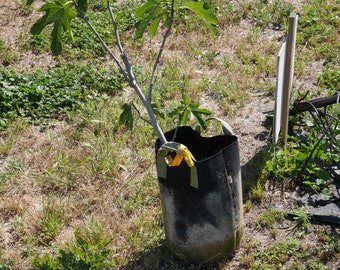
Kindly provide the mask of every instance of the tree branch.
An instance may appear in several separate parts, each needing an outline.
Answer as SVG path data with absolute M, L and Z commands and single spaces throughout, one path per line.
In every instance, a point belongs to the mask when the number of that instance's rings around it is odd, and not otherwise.
M 115 19 L 111 6 L 110 2 L 109 0 L 107 6 L 111 19 L 111 20 L 113 24 L 116 40 L 116 43 L 118 47 L 121 54 L 125 53 L 124 52 L 124 50 L 120 40 L 119 32 L 118 27 L 117 21 Z
M 77 10 L 79 14 L 81 19 L 85 21 L 85 23 L 89 26 L 92 31 L 96 36 L 98 38 L 102 45 L 109 54 L 114 61 L 118 66 L 123 75 L 128 82 L 129 82 L 129 77 L 128 77 L 126 72 L 123 67 L 120 63 L 118 59 L 112 52 L 100 35 L 96 30 L 89 20 L 85 17 L 84 13 L 80 10 L 78 6 L 75 4 Z
M 144 95 L 140 87 L 136 81 L 133 71 L 132 66 L 127 55 L 124 50 L 122 45 L 120 41 L 119 33 L 118 29 L 118 25 L 116 21 L 110 4 L 110 0 L 108 0 L 108 4 L 107 7 L 109 11 L 113 25 L 116 39 L 116 42 L 121 54 L 121 57 L 124 63 L 127 72 L 127 76 L 126 78 L 129 84 L 135 91 L 143 103 L 149 115 L 151 124 L 156 132 L 162 144 L 166 142 L 168 142 L 167 141 L 163 132 L 160 127 L 153 110 L 151 104 L 151 100 L 147 100 Z
M 165 45 L 167 39 L 170 34 L 172 27 L 174 19 L 174 0 L 172 0 L 171 5 L 171 13 L 169 26 L 163 38 L 163 40 L 157 57 L 154 65 L 150 82 L 149 89 L 148 101 L 151 103 L 152 99 L 152 95 L 155 77 L 157 69 L 158 64 L 164 49 Z

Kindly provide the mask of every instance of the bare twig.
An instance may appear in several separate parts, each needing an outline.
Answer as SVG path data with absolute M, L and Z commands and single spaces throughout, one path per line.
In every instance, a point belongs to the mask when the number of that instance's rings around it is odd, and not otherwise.
M 115 19 L 111 6 L 110 1 L 108 1 L 107 7 L 110 14 L 111 20 L 112 21 L 115 33 L 116 41 L 116 45 L 117 45 L 119 49 L 121 54 L 125 53 L 121 43 L 119 34 L 117 21 Z
M 128 77 L 126 72 L 123 67 L 120 63 L 118 59 L 112 52 L 100 35 L 96 30 L 89 20 L 88 20 L 84 14 L 79 8 L 77 5 L 75 5 L 78 12 L 82 20 L 84 20 L 87 25 L 89 26 L 92 31 L 96 36 L 98 38 L 102 45 L 109 54 L 111 58 L 112 58 L 119 68 L 126 80 L 129 81 L 129 77 Z
M 124 69 L 125 74 L 127 74 L 125 77 L 127 80 L 129 84 L 135 91 L 143 103 L 149 115 L 151 124 L 156 132 L 162 144 L 166 142 L 168 142 L 167 141 L 163 132 L 160 127 L 153 110 L 151 104 L 151 100 L 147 100 L 144 95 L 140 87 L 136 81 L 133 71 L 132 66 L 127 55 L 124 50 L 120 40 L 118 28 L 118 25 L 116 21 L 110 4 L 110 0 L 108 2 L 108 3 L 107 7 L 110 14 L 111 18 L 114 28 L 116 40 L 117 45 L 120 51 L 122 60 L 123 60 L 125 67 L 125 71 Z
M 134 88 L 134 87 L 136 83 L 135 77 L 133 73 L 132 66 L 124 49 L 121 43 L 119 33 L 117 20 L 116 22 L 111 6 L 110 1 L 108 1 L 107 8 L 109 12 L 113 26 L 116 39 L 116 44 L 121 54 L 121 57 L 126 68 L 129 79 L 128 81 L 130 86 Z
M 151 125 L 153 124 L 147 119 L 142 116 L 139 110 L 133 102 L 132 104 L 133 108 L 135 109 L 138 115 L 142 120 Z
M 152 97 L 152 94 L 154 83 L 156 73 L 158 64 L 164 49 L 165 45 L 167 39 L 170 34 L 172 27 L 174 19 L 174 0 L 172 0 L 171 5 L 171 14 L 170 19 L 169 26 L 163 38 L 163 40 L 157 57 L 154 65 L 150 82 L 149 91 L 148 100 L 151 104 Z
M 146 99 L 138 84 L 136 83 L 133 85 L 132 86 L 133 88 L 140 98 L 145 106 L 150 118 L 151 123 L 159 138 L 162 144 L 166 143 L 167 141 L 167 140 L 159 125 L 155 115 L 152 108 L 151 103 L 147 100 Z
M 179 128 L 181 125 L 183 117 L 183 114 L 180 114 L 179 117 L 177 126 L 176 126 L 174 134 L 172 139 L 174 142 L 177 135 L 177 132 Z

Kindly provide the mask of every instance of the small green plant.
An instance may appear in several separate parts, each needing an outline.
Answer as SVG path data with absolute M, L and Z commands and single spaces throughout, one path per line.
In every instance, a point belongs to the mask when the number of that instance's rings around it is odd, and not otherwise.
M 296 230 L 301 231 L 305 233 L 310 233 L 311 222 L 311 218 L 310 215 L 305 212 L 305 210 L 299 207 L 297 207 L 297 211 L 288 213 L 286 214 L 291 215 L 296 223 L 295 225 L 289 228 L 289 230 Z
M 0 138 L 0 156 L 8 156 L 13 146 L 16 142 L 16 140 L 15 136 L 11 136 L 5 139 L 1 137 Z
M 6 45 L 4 41 L 2 40 L 0 40 L 0 54 L 1 64 L 4 66 L 6 66 L 12 63 L 18 59 L 18 56 L 16 52 L 14 52 L 12 48 Z
M 65 269 L 82 269 L 86 270 L 95 269 L 112 269 L 114 266 L 113 260 L 109 257 L 111 250 L 109 246 L 112 241 L 112 239 L 104 237 L 104 228 L 102 224 L 92 218 L 83 229 L 77 227 L 74 231 L 75 241 L 64 248 L 59 249 L 57 255 L 46 254 L 43 256 L 34 256 L 32 259 L 32 263 L 36 269 L 52 270 Z
M 311 260 L 309 261 L 308 261 L 305 267 L 306 270 L 329 270 L 330 268 L 326 266 L 322 263 L 317 260 Z
M 339 27 L 339 19 L 338 21 L 339 11 L 338 6 L 330 2 L 325 2 L 320 0 L 316 0 L 312 5 L 307 5 L 303 7 L 304 9 L 303 15 L 299 19 L 299 28 L 304 30 L 297 36 L 297 43 L 298 43 L 310 46 L 311 53 L 314 53 L 319 59 L 326 58 L 326 63 L 335 63 L 339 64 L 339 43 L 336 38 L 336 32 Z
M 23 15 L 28 15 L 32 13 L 33 9 L 34 8 L 30 5 L 28 5 L 26 0 L 14 0 L 14 1 L 19 3 L 20 6 L 20 10 Z
M 251 254 L 247 254 L 243 255 L 240 259 L 240 266 L 245 268 L 246 269 L 253 269 L 253 267 L 255 263 L 255 259 L 253 255 Z
M 252 209 L 253 205 L 252 201 L 251 200 L 247 200 L 244 207 L 244 212 L 246 213 L 250 211 Z
M 245 255 L 240 258 L 241 267 L 248 269 L 272 269 L 279 270 L 283 268 L 290 269 L 332 269 L 325 264 L 331 258 L 335 258 L 339 245 L 337 243 L 337 248 L 332 244 L 340 242 L 332 239 L 330 245 L 324 248 L 324 244 L 312 249 L 302 241 L 294 239 L 283 241 L 276 241 L 266 247 L 262 247 L 260 243 L 255 244 L 254 242 L 246 239 L 244 245 L 245 251 L 246 249 Z M 329 253 L 325 254 L 325 258 L 322 258 L 322 254 L 324 254 L 325 250 L 329 250 Z
M 91 220 L 85 229 L 76 228 L 74 232 L 75 236 L 75 240 L 74 244 L 65 249 L 60 249 L 59 251 L 58 260 L 63 269 L 111 269 L 114 265 L 109 256 L 111 252 L 109 245 L 112 241 L 112 239 L 104 237 L 104 229 L 103 225 L 99 221 Z
M 240 10 L 236 9 L 233 3 L 225 2 L 223 2 L 223 5 L 219 5 L 217 8 L 219 13 L 221 13 L 221 16 L 219 17 L 224 17 L 223 20 L 220 20 L 220 23 L 224 23 L 226 24 L 230 23 L 231 24 L 235 24 L 240 22 L 242 17 L 242 10 Z M 225 13 L 226 11 L 226 15 Z
M 305 113 L 303 118 L 295 119 L 296 123 L 299 123 L 299 128 L 296 129 L 294 134 L 290 137 L 290 141 L 286 150 L 277 149 L 275 146 L 271 151 L 272 155 L 272 159 L 268 160 L 266 164 L 266 169 L 269 176 L 285 184 L 292 181 L 302 184 L 311 188 L 317 193 L 323 194 L 325 198 L 329 198 L 333 197 L 330 186 L 332 182 L 330 174 L 329 168 L 340 161 L 339 157 L 340 147 L 337 138 L 340 133 L 340 128 L 338 124 L 339 113 L 335 104 L 335 108 L 331 107 L 322 112 L 315 109 L 309 114 L 313 117 L 309 117 Z
M 274 209 L 270 208 L 272 209 L 265 210 L 258 216 L 257 223 L 260 227 L 264 228 L 268 228 L 271 234 L 274 239 L 276 238 L 278 232 L 277 223 L 283 220 L 285 215 L 284 212 L 280 211 L 281 210 Z
M 3 256 L 4 252 L 1 247 L 0 250 L 0 269 L 3 270 L 11 270 L 13 265 L 13 262 L 10 260 L 4 259 Z
M 294 155 L 287 150 L 281 150 L 276 151 L 276 147 L 273 151 L 271 148 L 270 152 L 274 156 L 266 162 L 266 173 L 268 173 L 269 177 L 271 177 L 282 182 L 288 177 L 293 178 L 297 176 L 297 170 L 298 164 L 292 159 L 294 159 Z M 290 146 L 292 145 L 291 143 Z
M 264 28 L 270 23 L 279 28 L 283 27 L 287 25 L 288 18 L 290 14 L 294 9 L 292 5 L 278 0 L 273 1 L 275 2 L 270 3 L 267 1 L 257 1 L 259 2 L 250 12 L 255 21 L 257 26 L 261 28 Z
M 340 72 L 338 69 L 334 68 L 335 69 L 328 69 L 320 75 L 319 80 L 319 85 L 324 88 L 328 90 L 328 92 L 330 95 L 336 93 L 340 88 Z
M 58 260 L 53 256 L 49 254 L 46 254 L 42 257 L 36 256 L 32 259 L 32 263 L 35 269 L 40 270 L 55 270 L 60 269 L 60 264 Z
M 282 265 L 289 261 L 290 259 L 294 257 L 296 252 L 300 249 L 300 243 L 296 240 L 292 240 L 288 241 L 276 242 L 273 246 L 266 250 L 259 251 L 255 253 L 256 262 L 256 266 L 262 269 L 281 269 Z
M 207 128 L 207 124 L 206 122 L 202 117 L 203 115 L 207 116 L 211 115 L 211 111 L 199 107 L 199 103 L 191 100 L 185 93 L 182 93 L 182 99 L 181 103 L 170 112 L 168 114 L 169 117 L 177 117 L 178 119 L 178 124 L 177 126 L 183 125 L 187 125 L 193 117 L 195 117 L 202 128 L 205 129 Z
M 50 197 L 46 198 L 43 198 L 42 203 L 42 218 L 38 226 L 39 226 L 40 233 L 39 238 L 41 243 L 45 245 L 49 245 L 56 237 L 59 233 L 65 221 L 65 214 L 62 206 L 58 205 L 54 197 Z
M 29 35 L 26 37 L 22 36 L 23 41 L 21 45 L 21 48 L 26 51 L 30 51 L 34 54 L 37 55 L 42 53 L 48 50 L 48 45 L 49 45 L 47 37 L 43 34 L 38 34 L 40 35 L 34 35 L 36 36 Z
M 14 160 L 9 160 L 8 164 L 5 167 L 4 171 L 0 173 L 0 192 L 2 188 L 2 186 L 16 178 L 19 173 L 21 172 L 22 168 L 21 162 L 17 160 L 13 159 Z
M 45 74 L 38 70 L 29 74 L 19 74 L 13 71 L 0 68 L 0 86 L 2 90 L 0 94 L 0 129 L 5 129 L 14 120 L 19 118 L 25 118 L 32 123 L 39 123 L 43 124 L 53 118 L 61 118 L 69 110 L 77 108 L 86 100 L 94 99 L 95 100 L 104 95 L 113 95 L 124 86 L 122 77 L 116 74 L 112 75 L 110 70 L 96 66 L 78 66 L 70 64 L 63 67 L 53 67 Z
M 24 156 L 20 171 L 1 182 L 0 217 L 0 254 L 0 269 L 62 269 L 58 258 L 59 250 L 72 251 L 75 241 L 69 239 L 75 226 L 83 221 L 83 215 L 96 214 L 106 225 L 105 234 L 115 239 L 107 246 L 118 245 L 107 258 L 115 263 L 111 269 L 141 268 L 148 269 L 188 269 L 196 267 L 178 260 L 166 248 L 162 226 L 158 189 L 155 184 L 154 155 L 154 148 L 149 142 L 153 140 L 152 127 L 141 121 L 134 121 L 134 128 L 132 132 L 118 125 L 121 104 L 131 101 L 131 92 L 117 94 L 117 90 L 109 89 L 111 79 L 101 80 L 103 74 L 109 74 L 114 79 L 122 75 L 114 69 L 103 71 L 103 66 L 109 65 L 100 44 L 91 36 L 86 26 L 78 16 L 72 23 L 74 43 L 64 44 L 62 55 L 51 60 L 59 66 L 49 66 L 48 70 L 60 68 L 65 71 L 51 73 L 65 84 L 70 80 L 87 93 L 84 97 L 89 102 L 81 103 L 79 109 L 66 113 L 66 119 L 57 113 L 53 115 L 66 121 L 54 122 L 44 133 L 39 133 L 38 148 L 25 145 L 27 138 L 35 138 L 36 127 L 30 125 L 14 135 L 9 129 L 0 133 L 0 139 L 4 144 L 4 152 L 10 156 L 0 155 L 1 174 L 9 171 L 7 160 Z M 267 73 L 260 74 L 259 66 L 251 63 L 247 66 L 242 64 L 236 52 L 241 48 L 251 56 L 253 51 L 257 51 L 255 60 L 262 66 L 261 61 L 275 62 L 275 56 L 284 35 L 281 25 L 276 25 L 274 19 L 264 31 L 258 31 L 250 13 L 260 1 L 212 1 L 217 8 L 221 36 L 214 41 L 206 32 L 199 31 L 203 24 L 193 24 L 188 18 L 189 12 L 185 12 L 181 18 L 177 17 L 168 56 L 160 64 L 162 70 L 157 77 L 153 98 L 156 108 L 166 113 L 181 104 L 180 98 L 183 91 L 194 101 L 199 99 L 217 109 L 219 115 L 239 119 L 243 106 L 251 100 L 272 98 L 266 96 L 267 84 L 275 82 L 275 64 L 263 69 Z M 270 227 L 250 224 L 259 220 L 252 215 L 258 211 L 258 206 L 253 206 L 250 213 L 245 214 L 246 225 L 253 228 L 251 242 L 244 237 L 237 256 L 212 268 L 260 269 L 331 269 L 337 266 L 339 255 L 338 237 L 332 238 L 330 226 L 314 225 L 312 234 L 308 235 L 289 261 L 281 264 L 260 263 L 255 256 L 255 252 L 269 253 L 273 245 L 283 239 L 296 238 L 296 234 L 283 231 L 279 220 L 273 224 L 278 228 L 279 238 L 268 240 L 271 235 Z M 336 91 L 336 72 L 340 57 L 338 45 L 325 42 L 312 44 L 303 41 L 297 45 L 297 59 L 304 68 L 298 69 L 297 84 L 316 89 L 311 83 L 318 79 L 318 94 L 326 95 L 331 87 Z M 136 22 L 135 11 L 141 1 L 131 0 L 115 1 L 112 7 L 121 30 L 121 37 L 132 59 L 136 59 L 133 69 L 137 79 L 146 90 L 151 68 L 146 61 L 156 56 L 157 35 L 149 46 L 149 38 L 146 34 L 140 39 L 128 38 L 133 36 Z M 70 198 L 65 210 L 70 220 L 64 224 L 58 236 L 47 246 L 37 241 L 40 232 L 36 233 L 40 220 L 34 221 L 26 217 L 25 209 L 33 207 L 51 192 Z M 3 69 L 32 69 L 24 64 L 34 56 L 46 63 L 46 53 L 49 49 L 49 29 L 36 36 L 22 35 L 18 49 L 6 43 L 11 36 L 6 36 L 0 62 L 6 59 L 2 55 L 9 54 L 10 64 Z M 331 18 L 338 20 L 334 15 L 339 9 L 339 1 L 288 1 L 299 8 L 299 23 L 306 19 L 300 5 L 306 5 L 305 10 L 314 10 L 315 22 L 311 27 L 317 26 L 321 14 L 330 9 L 316 6 L 316 2 L 333 6 L 333 11 L 327 14 Z M 101 13 L 107 10 L 100 0 L 90 1 L 87 14 L 100 33 L 109 30 L 110 26 L 102 27 L 102 22 L 107 22 Z M 12 23 L 24 23 L 26 27 L 31 23 L 31 16 L 20 16 L 20 10 L 8 9 L 9 17 L 15 15 Z M 9 215 L 4 212 L 2 201 L 14 203 L 13 199 L 20 200 L 21 211 Z M 85 77 L 90 73 L 88 84 L 79 86 L 78 67 L 85 64 L 90 72 L 84 71 Z M 165 121 L 158 116 L 164 129 L 178 124 L 178 115 Z M 103 33 L 112 47 L 115 42 L 114 35 Z M 137 98 L 133 100 L 138 110 L 143 114 L 143 109 Z M 41 261 L 31 266 L 28 260 L 34 256 Z M 299 24 L 298 38 L 304 36 L 304 28 Z M 256 162 L 255 171 L 249 170 L 256 174 L 263 162 Z M 311 74 L 316 71 L 326 73 L 319 78 Z M 139 215 L 145 216 L 144 222 L 139 222 Z M 319 231 L 325 233 L 322 237 L 314 235 Z M 7 16 L 0 27 L 6 27 Z M 161 26 L 159 33 L 165 33 L 165 27 Z M 282 181 L 290 179 L 290 175 L 285 175 Z M 252 5 L 250 10 L 245 10 L 246 5 Z M 43 67 L 42 74 L 50 72 Z M 139 113 L 132 107 L 135 117 Z M 23 231 L 18 231 L 19 221 Z M 267 199 L 260 206 L 266 207 Z M 68 72 L 74 73 L 74 77 L 68 76 Z M 35 85 L 33 77 L 29 85 Z M 107 145 L 102 137 L 108 137 Z M 127 89 L 127 84 L 123 83 L 122 88 Z M 47 3 L 40 0 L 37 5 Z M 74 63 L 66 67 L 65 62 Z M 243 172 L 247 172 L 249 168 L 245 166 Z M 249 199 L 247 208 L 252 207 Z M 339 39 L 339 32 L 333 35 Z M 110 163 L 115 165 L 112 171 Z M 65 40 L 70 40 L 64 33 Z M 259 62 L 258 55 L 263 56 Z M 92 87 L 99 79 L 97 86 Z M 99 56 L 95 60 L 92 55 Z M 24 76 L 29 77 L 25 70 Z M 247 186 L 248 179 L 244 179 Z
M 259 180 L 255 186 L 251 188 L 249 196 L 250 196 L 251 201 L 256 202 L 261 202 L 265 196 L 265 194 L 263 184 Z

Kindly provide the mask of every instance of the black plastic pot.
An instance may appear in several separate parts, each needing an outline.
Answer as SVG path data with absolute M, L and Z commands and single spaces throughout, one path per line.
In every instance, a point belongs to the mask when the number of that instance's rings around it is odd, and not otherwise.
M 164 155 L 160 154 L 161 142 L 157 140 L 156 145 L 157 161 L 156 161 L 163 215 L 164 219 L 166 238 L 168 245 L 172 251 L 185 260 L 195 263 L 216 261 L 232 255 L 239 245 L 243 231 L 242 192 L 238 141 L 236 136 L 221 135 L 212 137 L 203 137 L 190 127 L 183 126 L 178 129 L 174 141 L 186 145 L 196 159 L 195 166 L 190 168 L 184 161 L 177 167 L 170 167 L 165 164 Z M 172 140 L 175 130 L 171 130 L 165 134 L 168 141 Z

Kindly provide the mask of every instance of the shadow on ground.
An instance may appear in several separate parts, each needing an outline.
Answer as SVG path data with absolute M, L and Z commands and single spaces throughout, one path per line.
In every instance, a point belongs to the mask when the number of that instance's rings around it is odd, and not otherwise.
M 169 269 L 178 270 L 188 270 L 192 269 L 199 270 L 216 270 L 221 269 L 220 265 L 225 265 L 226 261 L 221 261 L 217 263 L 193 264 L 180 259 L 171 252 L 164 241 L 161 245 L 146 251 L 138 255 L 138 259 L 132 261 L 121 269 L 128 270 L 171 270 Z
M 243 200 L 245 201 L 250 198 L 249 197 L 249 192 L 250 192 L 252 188 L 256 186 L 261 176 L 262 172 L 266 165 L 269 156 L 268 153 L 268 146 L 265 146 L 259 150 L 253 157 L 252 159 L 242 166 L 241 165 L 242 182 Z

